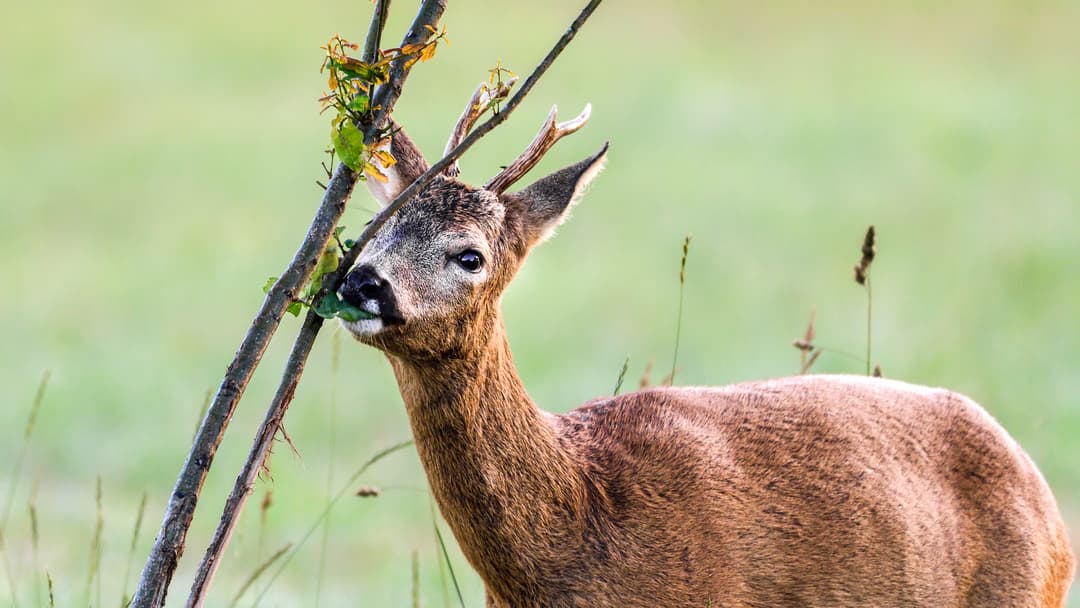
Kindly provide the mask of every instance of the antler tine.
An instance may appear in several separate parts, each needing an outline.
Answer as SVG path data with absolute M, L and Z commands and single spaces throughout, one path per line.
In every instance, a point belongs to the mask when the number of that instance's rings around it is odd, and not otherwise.
M 485 184 L 485 189 L 497 193 L 502 193 L 532 169 L 542 158 L 547 151 L 562 137 L 575 132 L 584 126 L 588 120 L 591 112 L 591 104 L 587 104 L 581 114 L 571 120 L 561 123 L 556 123 L 557 115 L 557 105 L 552 107 L 543 126 L 524 152 L 501 172 Z
M 506 97 L 518 78 L 514 76 L 504 81 L 496 88 L 492 88 L 485 82 L 480 83 L 474 92 L 453 130 L 444 150 L 444 156 L 449 155 L 451 151 L 459 145 L 494 99 Z M 456 178 L 460 173 L 460 167 L 456 160 L 442 173 L 449 177 Z

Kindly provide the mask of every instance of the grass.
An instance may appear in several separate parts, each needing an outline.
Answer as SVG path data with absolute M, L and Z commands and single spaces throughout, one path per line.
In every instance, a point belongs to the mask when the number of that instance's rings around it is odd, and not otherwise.
M 652 358 L 664 369 L 672 344 L 672 244 L 694 231 L 694 259 L 678 358 L 680 384 L 717 384 L 792 373 L 791 343 L 814 309 L 819 342 L 848 353 L 865 348 L 865 294 L 851 286 L 852 239 L 873 222 L 888 239 L 874 273 L 873 355 L 890 377 L 962 390 L 984 404 L 1030 452 L 1055 490 L 1075 536 L 1080 530 L 1080 374 L 1080 282 L 1074 280 L 1079 230 L 1080 83 L 1075 76 L 1080 8 L 1075 2 L 858 3 L 844 0 L 827 8 L 790 2 L 668 4 L 630 0 L 606 4 L 513 120 L 462 161 L 464 178 L 481 183 L 527 143 L 552 102 L 567 116 L 592 101 L 593 123 L 556 147 L 535 174 L 581 159 L 610 139 L 609 164 L 558 236 L 538 249 L 504 299 L 507 329 L 525 384 L 540 405 L 559 412 L 611 390 L 614 368 L 630 354 L 630 379 Z M 181 6 L 114 0 L 107 9 L 63 0 L 57 5 L 19 4 L 0 28 L 0 66 L 10 95 L 0 96 L 0 274 L 9 296 L 0 300 L 5 340 L 0 357 L 0 461 L 15 462 L 22 427 L 43 369 L 54 370 L 19 482 L 0 470 L 0 493 L 15 486 L 15 506 L 29 504 L 30 479 L 39 479 L 40 569 L 33 567 L 27 510 L 15 507 L 4 539 L 21 606 L 31 605 L 36 580 L 48 569 L 61 607 L 80 602 L 97 514 L 89 489 L 102 474 L 110 523 L 102 531 L 101 573 L 123 573 L 142 494 L 149 494 L 134 570 L 152 542 L 207 386 L 214 387 L 262 297 L 262 280 L 281 271 L 315 207 L 328 126 L 317 113 L 319 45 L 332 33 L 362 35 L 370 4 L 248 6 L 200 0 Z M 343 339 L 339 378 L 331 381 L 331 339 L 321 340 L 286 424 L 304 459 L 281 453 L 274 463 L 275 504 L 266 547 L 295 542 L 322 510 L 327 467 L 350 472 L 378 446 L 410 435 L 388 364 L 370 349 Z M 416 71 L 397 115 L 429 156 L 438 152 L 468 95 L 497 59 L 521 73 L 539 58 L 577 10 L 577 2 L 515 3 L 497 16 L 476 0 L 455 0 L 446 19 L 453 45 Z M 420 592 L 430 604 L 443 597 L 427 504 L 414 492 L 386 492 L 375 500 L 343 498 L 335 508 L 319 605 L 389 605 L 409 602 L 411 551 L 420 549 Z M 297 322 L 289 318 L 240 406 L 211 472 L 172 594 L 183 596 L 277 379 Z M 263 599 L 262 606 L 301 605 L 316 593 L 321 548 L 316 541 L 300 548 Z M 225 605 L 257 563 L 258 513 L 249 510 L 207 603 Z M 418 461 L 403 454 L 369 470 L 371 485 L 425 485 Z M 482 588 L 449 536 L 446 545 L 466 605 L 482 605 Z M 862 362 L 824 350 L 813 371 L 863 373 Z M 372 202 L 358 190 L 344 223 L 358 230 Z M 395 41 L 412 14 L 406 5 L 396 7 L 387 34 Z M 120 598 L 122 578 L 102 577 L 102 598 Z M 335 423 L 328 416 L 331 389 L 339 394 Z M 335 428 L 339 438 L 332 458 L 323 447 Z

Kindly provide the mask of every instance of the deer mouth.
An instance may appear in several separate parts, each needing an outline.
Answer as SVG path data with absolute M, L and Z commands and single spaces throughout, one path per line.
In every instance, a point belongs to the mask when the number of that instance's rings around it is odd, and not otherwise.
M 381 302 L 375 299 L 365 299 L 358 303 L 357 307 L 370 316 L 352 321 L 340 319 L 342 326 L 355 336 L 359 338 L 370 337 L 380 333 L 390 327 L 404 325 L 405 321 L 398 313 L 392 302 Z

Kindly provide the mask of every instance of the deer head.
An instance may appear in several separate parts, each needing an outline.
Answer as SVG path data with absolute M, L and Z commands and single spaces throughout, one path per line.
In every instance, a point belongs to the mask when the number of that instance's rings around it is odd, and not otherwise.
M 557 124 L 554 106 L 541 130 L 523 154 L 482 187 L 474 187 L 457 180 L 457 165 L 451 166 L 391 217 L 361 254 L 339 291 L 343 299 L 377 317 L 342 324 L 361 341 L 405 360 L 420 361 L 460 357 L 473 350 L 483 347 L 497 320 L 499 298 L 532 247 L 548 237 L 563 220 L 603 165 L 607 145 L 593 156 L 548 175 L 520 191 L 507 194 L 506 190 L 526 174 L 558 139 L 581 128 L 589 117 L 589 107 L 574 120 Z M 385 206 L 428 167 L 421 153 L 401 130 L 396 127 L 388 145 L 397 163 L 380 168 L 389 179 L 384 183 L 370 179 L 366 181 L 374 197 Z M 449 150 L 465 136 L 485 106 L 483 87 L 477 90 L 450 137 Z

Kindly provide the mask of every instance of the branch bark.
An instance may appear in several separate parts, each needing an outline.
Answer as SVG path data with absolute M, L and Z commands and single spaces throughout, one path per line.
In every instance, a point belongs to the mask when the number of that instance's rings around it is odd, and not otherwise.
M 241 343 L 204 418 L 172 492 L 160 530 L 146 562 L 131 603 L 135 608 L 156 608 L 164 605 L 169 585 L 184 549 L 184 542 L 194 514 L 202 487 L 226 428 L 285 311 L 301 288 L 307 283 L 341 216 L 358 177 L 356 173 L 343 164 L 339 164 L 329 182 L 307 233 L 291 262 L 270 290 Z M 373 123 L 365 126 L 365 141 L 370 142 L 376 137 L 400 94 L 402 82 L 409 71 L 401 60 L 392 67 L 389 85 L 380 87 L 373 102 L 381 108 Z M 425 0 L 406 38 L 409 43 L 426 35 L 424 25 L 435 24 L 445 9 L 446 0 Z M 388 2 L 381 2 L 372 20 L 385 25 Z M 369 40 L 364 47 L 378 49 L 377 44 Z M 381 36 L 381 26 L 373 25 L 372 30 Z
M 306 361 L 324 320 L 310 310 L 295 341 L 278 388 L 256 436 L 253 446 L 229 497 L 216 533 L 204 557 L 188 600 L 188 606 L 201 606 L 207 590 L 263 463 L 294 395 Z M 599 5 L 602 0 L 591 0 L 500 112 L 483 123 L 430 168 L 376 215 L 356 240 L 356 245 L 346 252 L 337 270 L 324 278 L 324 288 L 317 297 L 337 290 L 362 249 L 373 237 L 389 217 L 459 158 L 480 139 L 509 117 L 570 42 Z M 373 104 L 380 109 L 372 125 L 365 127 L 366 140 L 377 134 L 390 115 L 394 103 L 400 95 L 403 80 L 408 70 L 402 63 L 392 66 L 390 80 L 376 94 Z M 406 38 L 406 44 L 414 37 L 426 36 L 424 25 L 436 23 L 445 9 L 445 0 L 426 0 L 422 6 Z M 343 173 L 349 172 L 349 192 L 357 176 L 340 164 L 327 189 L 328 194 Z M 311 260 L 311 267 L 327 244 L 334 226 L 330 225 L 324 234 L 322 245 Z M 374 20 L 381 16 L 377 6 L 371 31 L 377 31 Z M 371 46 L 371 33 L 365 46 L 365 59 Z M 301 281 L 290 289 L 296 292 L 302 285 Z M 310 266 L 303 278 L 305 283 L 311 272 Z M 189 514 L 183 528 L 185 533 L 190 520 Z M 278 321 L 288 302 L 277 313 Z M 167 579 L 160 594 L 163 601 Z M 220 438 L 220 433 L 214 444 L 215 450 Z M 208 463 L 201 473 L 204 478 Z M 171 567 L 175 570 L 175 557 Z

